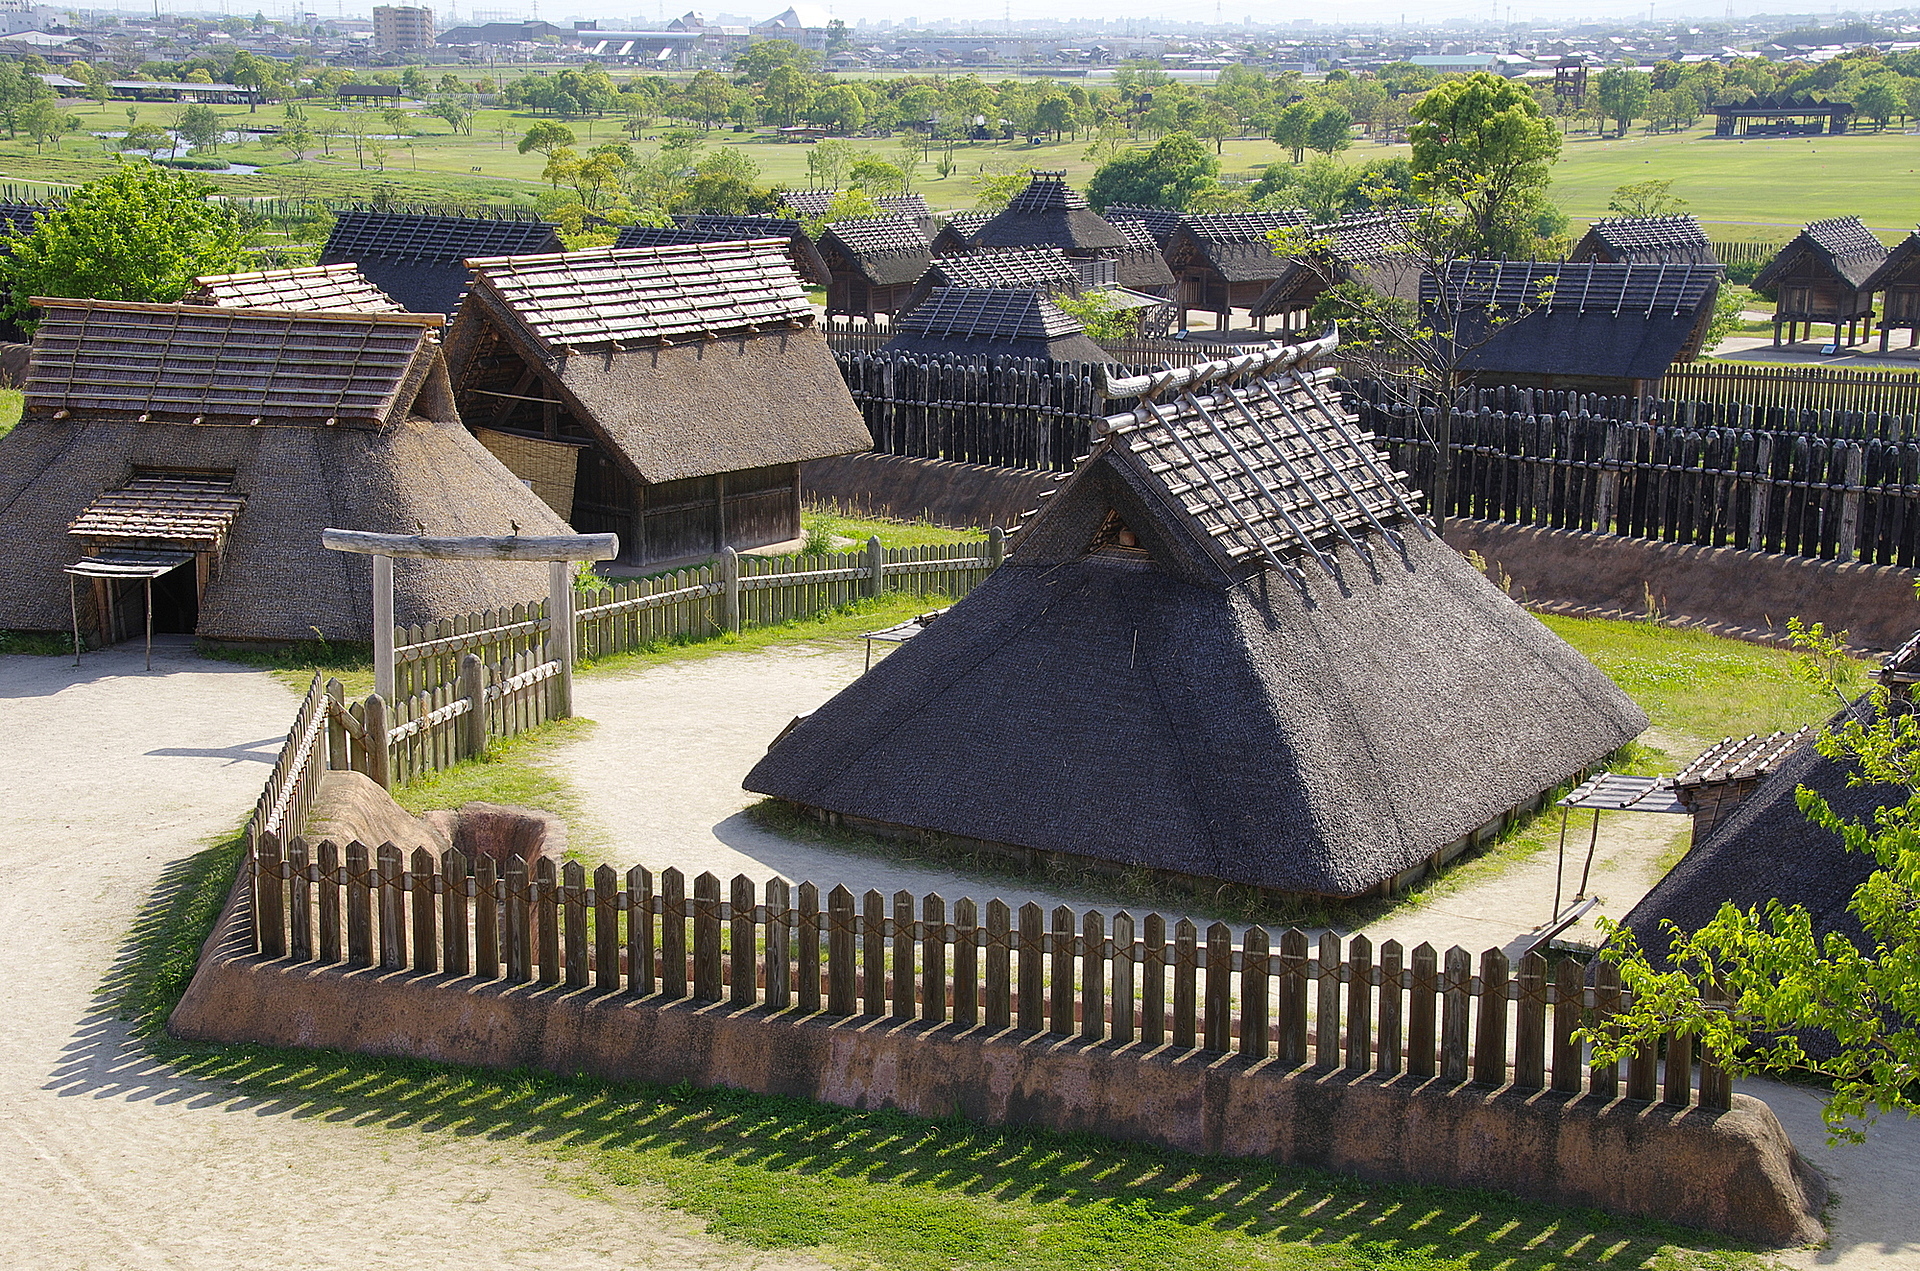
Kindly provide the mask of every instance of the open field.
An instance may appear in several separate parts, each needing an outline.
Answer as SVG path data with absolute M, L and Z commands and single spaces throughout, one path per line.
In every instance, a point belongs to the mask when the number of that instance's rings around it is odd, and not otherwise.
M 1636 131 L 1621 139 L 1578 132 L 1567 136 L 1553 191 L 1554 200 L 1576 221 L 1601 216 L 1615 186 L 1646 179 L 1669 179 L 1714 238 L 1778 241 L 1809 219 L 1855 213 L 1893 239 L 1920 221 L 1920 134 L 1896 132 L 1829 138 L 1718 140 L 1704 124 L 1687 132 L 1655 136 Z M 534 117 L 496 108 L 477 113 L 472 134 L 453 134 L 446 122 L 419 114 L 410 117 L 412 136 L 386 140 L 384 156 L 357 158 L 345 136 L 297 161 L 254 140 L 220 148 L 223 158 L 261 168 L 255 174 L 206 174 L 223 191 L 235 194 L 353 197 L 385 192 L 411 200 L 453 199 L 528 204 L 546 188 L 540 178 L 544 157 L 519 154 L 514 145 Z M 71 184 L 103 171 L 112 156 L 97 134 L 126 129 L 128 103 L 65 102 L 79 130 L 40 153 L 28 139 L 0 140 L 0 182 Z M 1020 142 L 965 143 L 955 149 L 955 173 L 942 180 L 932 162 L 921 165 L 914 186 L 939 210 L 970 207 L 975 199 L 971 176 L 1025 166 L 1065 168 L 1071 181 L 1083 184 L 1096 167 L 1083 141 L 1033 146 Z M 740 149 L 758 166 L 762 182 L 805 187 L 807 145 L 779 141 L 769 133 L 714 130 L 709 144 Z M 1221 157 L 1225 174 L 1246 174 L 1286 157 L 1281 147 L 1262 139 L 1227 141 Z M 236 129 L 276 126 L 284 117 L 281 106 L 218 107 Z M 618 116 L 571 122 L 582 146 L 626 137 Z M 381 132 L 378 110 L 339 111 L 304 102 L 311 127 L 345 126 L 357 114 Z M 1352 163 L 1406 152 L 1406 148 L 1358 140 L 1343 158 Z M 137 107 L 141 122 L 167 124 L 177 107 L 145 103 Z M 899 138 L 869 138 L 857 143 L 896 158 Z M 648 151 L 665 121 L 643 133 L 637 149 Z

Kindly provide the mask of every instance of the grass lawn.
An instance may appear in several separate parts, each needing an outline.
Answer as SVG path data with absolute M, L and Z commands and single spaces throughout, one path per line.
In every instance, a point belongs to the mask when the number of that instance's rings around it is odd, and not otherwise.
M 0 438 L 5 438 L 19 421 L 23 410 L 24 396 L 18 389 L 0 388 Z
M 985 540 L 986 533 L 981 529 L 955 530 L 933 524 L 925 520 L 909 522 L 844 514 L 835 506 L 815 506 L 804 509 L 802 519 L 803 530 L 809 541 L 810 550 L 814 541 L 849 540 L 854 546 L 839 545 L 835 550 L 862 550 L 871 537 L 878 537 L 884 548 L 902 548 Z

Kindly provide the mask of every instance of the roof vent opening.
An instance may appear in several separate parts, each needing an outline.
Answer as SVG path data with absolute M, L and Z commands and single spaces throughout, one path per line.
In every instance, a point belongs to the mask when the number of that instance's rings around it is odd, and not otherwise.
M 1099 528 L 1090 541 L 1086 552 L 1087 556 L 1152 564 L 1153 555 L 1141 542 L 1137 534 L 1128 527 L 1116 511 L 1109 509 Z

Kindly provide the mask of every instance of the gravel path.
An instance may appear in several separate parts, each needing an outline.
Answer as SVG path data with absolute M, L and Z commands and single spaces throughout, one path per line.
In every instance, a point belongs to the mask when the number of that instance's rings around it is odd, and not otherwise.
M 409 1264 L 572 1271 L 576 1269 L 817 1266 L 806 1259 L 760 1257 L 702 1236 L 697 1222 L 638 1195 L 586 1199 L 525 1148 L 429 1131 L 367 1127 L 181 1077 L 146 1060 L 97 994 L 129 925 L 170 864 L 237 824 L 256 796 L 294 710 L 295 697 L 265 674 L 195 658 L 177 643 L 162 643 L 149 676 L 131 645 L 89 656 L 77 672 L 66 658 L 0 657 L 0 807 L 0 866 L 10 883 L 0 894 L 0 968 L 10 988 L 0 1048 L 0 1266 L 24 1268 L 355 1268 Z

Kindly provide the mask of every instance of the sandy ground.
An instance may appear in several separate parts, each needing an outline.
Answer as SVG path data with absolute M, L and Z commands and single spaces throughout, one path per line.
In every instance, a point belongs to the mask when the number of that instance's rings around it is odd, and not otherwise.
M 823 642 L 665 665 L 626 675 L 587 677 L 576 686 L 576 709 L 600 723 L 593 736 L 568 746 L 554 762 L 582 791 L 586 812 L 618 847 L 617 862 L 765 879 L 776 876 L 833 885 L 961 896 L 1120 908 L 1113 898 L 1008 885 L 1008 881 L 789 841 L 754 825 L 742 814 L 756 799 L 738 785 L 773 736 L 795 715 L 817 706 L 861 672 L 861 646 Z M 1801 1269 L 1920 1271 L 1920 1121 L 1897 1118 L 1882 1122 L 1866 1147 L 1826 1148 L 1817 1099 L 1808 1091 L 1760 1080 L 1740 1088 L 1771 1103 L 1798 1147 L 1826 1173 L 1838 1198 L 1828 1214 L 1833 1237 L 1828 1248 L 1790 1252 L 1782 1261 Z M 1370 937 L 1480 950 L 1497 945 L 1516 951 L 1553 909 L 1558 854 L 1552 848 L 1498 869 L 1467 868 L 1457 882 L 1364 928 Z M 1601 825 L 1590 890 L 1602 900 L 1598 913 L 1622 917 L 1661 874 L 1658 862 L 1687 828 L 1684 818 L 1647 814 L 1607 814 Z M 1591 824 L 1576 817 L 1568 836 L 1566 891 L 1575 890 Z M 1590 920 L 1569 934 L 1597 940 Z M 1687 748 L 1677 741 L 1652 739 L 1676 754 Z
M 365 1127 L 178 1076 L 145 1060 L 97 994 L 132 920 L 169 865 L 237 824 L 256 796 L 293 713 L 294 697 L 266 675 L 192 657 L 177 645 L 161 647 L 151 676 L 131 646 L 89 656 L 77 672 L 65 658 L 0 657 L 0 866 L 10 883 L 0 894 L 0 970 L 9 986 L 0 1063 L 0 1263 L 11 1268 L 360 1268 L 404 1265 L 561 1269 L 817 1266 L 806 1259 L 761 1257 L 702 1237 L 697 1223 L 642 1196 L 584 1199 L 530 1151 L 431 1132 Z

